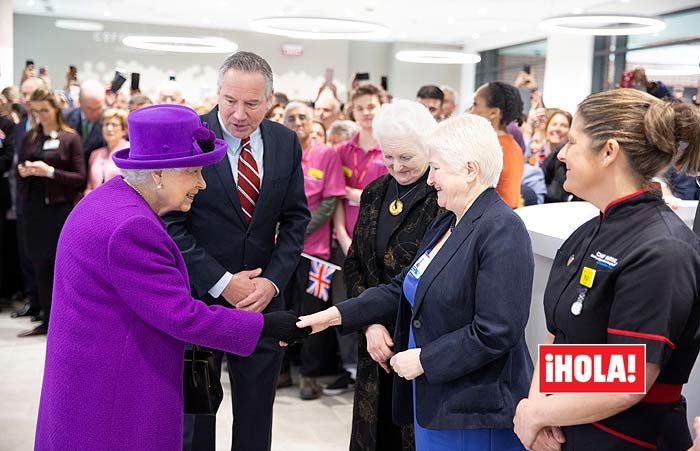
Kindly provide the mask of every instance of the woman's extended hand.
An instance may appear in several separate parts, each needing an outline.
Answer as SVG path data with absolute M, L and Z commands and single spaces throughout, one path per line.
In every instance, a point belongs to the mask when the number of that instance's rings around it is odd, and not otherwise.
M 367 350 L 371 358 L 383 368 L 388 373 L 390 373 L 390 368 L 387 362 L 394 354 L 392 349 L 393 345 L 393 341 L 387 329 L 382 324 L 373 324 L 366 328 L 365 334 L 367 341 Z
M 342 321 L 340 311 L 334 306 L 325 310 L 309 315 L 299 317 L 299 320 L 296 324 L 298 328 L 311 327 L 312 329 L 312 334 L 320 332 L 330 327 L 340 325 Z
M 422 365 L 420 361 L 420 356 L 421 348 L 414 348 L 394 355 L 390 361 L 391 366 L 397 375 L 407 380 L 412 380 L 418 377 L 424 373 Z
M 550 427 L 546 427 L 540 430 L 532 446 L 532 451 L 561 451 L 561 445 L 566 442 L 566 440 L 560 428 L 555 426 Z

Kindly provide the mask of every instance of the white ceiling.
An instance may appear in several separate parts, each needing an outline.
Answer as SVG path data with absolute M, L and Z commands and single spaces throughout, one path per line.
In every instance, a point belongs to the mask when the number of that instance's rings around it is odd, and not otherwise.
M 654 15 L 700 6 L 700 0 L 520 0 L 261 0 L 254 2 L 227 0 L 207 0 L 196 2 L 188 0 L 34 0 L 14 0 L 14 10 L 18 13 L 98 20 L 175 25 L 213 29 L 250 30 L 249 21 L 259 17 L 283 15 L 293 16 L 306 15 L 358 19 L 381 23 L 393 30 L 387 41 L 420 42 L 439 44 L 464 44 L 468 50 L 483 50 L 544 38 L 536 23 L 543 18 L 572 13 L 620 13 Z

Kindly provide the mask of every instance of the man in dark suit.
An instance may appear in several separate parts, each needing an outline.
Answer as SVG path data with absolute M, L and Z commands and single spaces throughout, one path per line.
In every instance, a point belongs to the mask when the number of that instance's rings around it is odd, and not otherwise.
M 105 86 L 95 80 L 88 80 L 82 83 L 79 97 L 80 107 L 69 111 L 65 112 L 66 122 L 81 136 L 86 164 L 89 160 L 89 156 L 92 151 L 98 148 L 106 146 L 102 133 L 102 115 L 105 103 Z
M 201 118 L 219 138 L 226 140 L 229 146 L 227 158 L 202 170 L 208 188 L 199 194 L 187 214 L 174 213 L 165 218 L 169 232 L 183 253 L 195 296 L 209 303 L 233 304 L 239 309 L 268 312 L 283 309 L 283 301 L 278 295 L 283 291 L 299 260 L 306 229 L 310 216 L 304 192 L 300 145 L 295 133 L 279 124 L 263 119 L 272 102 L 272 72 L 267 62 L 254 53 L 238 52 L 226 59 L 219 71 L 217 87 L 219 105 Z M 282 353 L 276 341 L 262 339 L 251 357 L 243 358 L 226 353 L 231 384 L 234 417 L 232 449 L 238 451 L 270 450 L 271 444 L 272 411 L 277 376 L 281 367 Z M 214 449 L 215 417 L 198 416 L 186 420 L 185 449 L 190 441 L 192 449 Z

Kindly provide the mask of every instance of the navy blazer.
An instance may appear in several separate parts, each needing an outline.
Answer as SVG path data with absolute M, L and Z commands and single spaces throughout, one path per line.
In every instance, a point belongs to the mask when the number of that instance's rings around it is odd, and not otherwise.
M 529 236 L 522 221 L 504 202 L 492 187 L 479 195 L 420 278 L 413 309 L 403 294 L 403 282 L 410 265 L 389 284 L 367 289 L 358 297 L 339 304 L 343 331 L 353 331 L 370 324 L 385 321 L 398 313 L 394 338 L 394 352 L 407 350 L 410 329 L 412 325 L 416 344 L 421 350 L 420 358 L 425 374 L 416 379 L 416 417 L 421 426 L 432 429 L 512 428 L 515 408 L 521 399 L 527 397 L 533 368 L 524 335 L 529 312 L 534 268 L 534 263 Z M 412 388 L 410 383 L 395 376 L 393 399 L 394 422 L 400 424 L 413 422 Z M 415 260 L 434 245 L 455 222 L 455 214 L 447 213 L 437 218 L 426 232 Z
M 169 232 L 183 254 L 195 295 L 207 301 L 212 302 L 207 293 L 227 271 L 233 274 L 243 270 L 263 268 L 262 276 L 272 281 L 282 293 L 298 263 L 303 247 L 305 232 L 310 216 L 304 189 L 301 165 L 301 148 L 296 134 L 284 126 L 264 119 L 260 126 L 264 148 L 263 159 L 264 171 L 260 193 L 250 225 L 244 221 L 231 166 L 227 155 L 219 163 L 203 168 L 203 175 L 208 187 L 196 196 L 189 213 L 171 212 L 164 217 Z M 222 140 L 223 134 L 217 117 L 218 107 L 200 118 Z
M 87 138 L 82 137 L 82 120 L 80 108 L 75 108 L 71 110 L 67 110 L 64 112 L 66 121 L 69 126 L 74 129 L 77 134 L 81 137 L 81 142 L 83 142 L 83 149 L 85 156 L 86 166 L 89 159 L 90 154 L 93 150 L 107 146 L 102 134 L 102 118 L 98 119 L 93 125 Z

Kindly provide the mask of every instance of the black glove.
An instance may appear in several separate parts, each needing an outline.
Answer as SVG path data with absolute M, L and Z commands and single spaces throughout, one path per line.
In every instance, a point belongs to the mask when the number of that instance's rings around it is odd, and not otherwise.
M 295 312 L 291 310 L 286 311 L 278 311 L 264 314 L 264 323 L 260 337 L 268 337 L 283 341 L 289 344 L 291 344 L 302 339 L 310 334 L 312 330 L 310 326 L 302 329 L 298 328 L 296 324 L 299 320 Z

